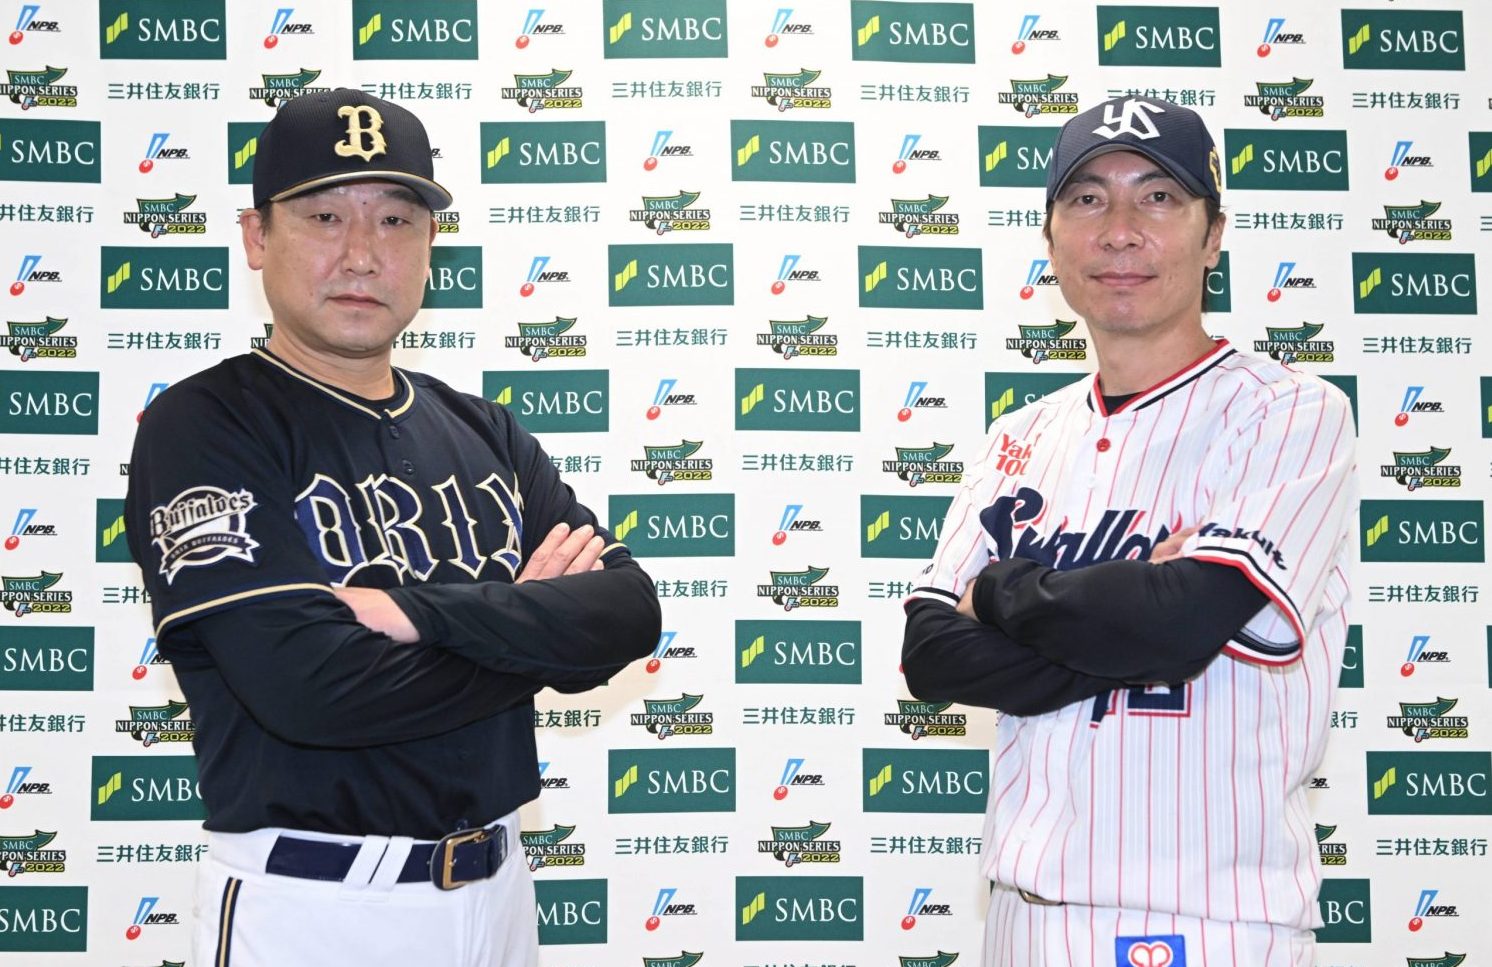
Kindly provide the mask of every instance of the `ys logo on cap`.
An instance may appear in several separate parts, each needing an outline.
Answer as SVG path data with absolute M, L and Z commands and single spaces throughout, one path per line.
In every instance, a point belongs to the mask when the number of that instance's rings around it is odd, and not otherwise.
M 387 153 L 387 144 L 382 134 L 383 120 L 377 109 L 367 105 L 343 105 L 336 115 L 348 119 L 346 140 L 337 142 L 333 149 L 339 157 L 361 156 L 364 161 L 371 161 L 374 156 Z M 363 147 L 365 137 L 367 141 L 367 147 Z M 367 123 L 359 123 L 364 117 Z

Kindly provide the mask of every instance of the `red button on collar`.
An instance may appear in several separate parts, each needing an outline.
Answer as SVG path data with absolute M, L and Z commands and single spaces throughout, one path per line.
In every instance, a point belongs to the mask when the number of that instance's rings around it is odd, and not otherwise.
M 1096 444 L 1096 449 L 1100 452 L 1105 452 L 1109 450 L 1111 446 L 1110 440 L 1106 438 L 1100 438 Z

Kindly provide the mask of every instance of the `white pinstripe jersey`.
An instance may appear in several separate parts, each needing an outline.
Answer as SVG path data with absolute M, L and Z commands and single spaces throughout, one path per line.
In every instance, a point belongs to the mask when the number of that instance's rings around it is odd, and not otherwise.
M 1183 555 L 1237 567 L 1272 600 L 1198 677 L 1174 690 L 1161 687 L 1113 692 L 1039 716 L 1002 715 L 997 730 L 981 866 L 992 880 L 1072 903 L 1309 928 L 1318 925 L 1315 841 L 1304 788 L 1323 755 L 1332 699 L 1345 644 L 1349 513 L 1355 501 L 1353 424 L 1348 401 L 1335 386 L 1271 361 L 1241 354 L 1221 341 L 1211 353 L 1108 413 L 1092 378 L 1067 387 L 992 423 L 980 464 L 952 503 L 936 555 L 912 596 L 955 602 L 989 560 L 1020 556 L 1065 569 L 1120 558 L 1148 559 L 1152 546 L 1186 525 L 1202 528 L 1183 545 Z

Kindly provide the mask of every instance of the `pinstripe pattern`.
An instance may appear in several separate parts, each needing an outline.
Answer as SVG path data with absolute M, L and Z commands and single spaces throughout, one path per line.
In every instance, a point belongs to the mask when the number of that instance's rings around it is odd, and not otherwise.
M 1149 912 L 1158 926 L 1130 933 L 1170 933 L 1168 920 L 1245 921 L 1305 931 L 1316 925 L 1319 878 L 1304 788 L 1324 752 L 1331 696 L 1344 649 L 1349 512 L 1353 501 L 1354 430 L 1346 398 L 1323 381 L 1219 344 L 1213 353 L 1108 413 L 1093 381 L 1066 387 L 993 423 L 977 467 L 953 501 L 936 556 L 917 581 L 913 596 L 955 601 L 987 562 L 1004 552 L 1064 568 L 1121 556 L 1145 558 L 1155 542 L 1182 526 L 1210 525 L 1187 541 L 1183 554 L 1237 568 L 1272 600 L 1225 649 L 1226 656 L 1186 686 L 1112 693 L 1041 716 L 1002 716 L 997 730 L 982 868 L 989 879 L 1086 908 Z M 1032 445 L 1030 463 L 1017 477 L 996 470 L 1000 452 L 1013 443 Z M 997 963 L 1061 962 L 1066 955 L 1047 948 L 1048 961 L 1002 939 Z M 1230 963 L 1225 922 L 1195 942 L 1216 963 Z M 1085 929 L 1070 934 L 1086 956 L 1112 955 L 1112 935 L 1091 938 Z M 1290 964 L 1290 942 L 1275 951 L 1238 962 Z M 1021 920 L 1029 910 L 999 911 Z

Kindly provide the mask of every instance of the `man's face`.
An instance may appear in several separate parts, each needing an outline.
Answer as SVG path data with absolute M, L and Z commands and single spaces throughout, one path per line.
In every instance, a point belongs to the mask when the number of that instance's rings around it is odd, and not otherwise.
M 1188 325 L 1199 325 L 1204 272 L 1219 262 L 1222 224 L 1208 225 L 1204 199 L 1191 195 L 1159 165 L 1131 151 L 1115 151 L 1095 157 L 1078 168 L 1054 201 L 1050 222 L 1049 256 L 1065 299 L 1095 334 L 1161 335 Z
M 246 210 L 240 220 L 249 267 L 262 270 L 265 293 L 278 335 L 315 355 L 365 359 L 388 352 L 395 337 L 410 323 L 422 302 L 435 226 L 429 210 L 410 189 L 391 182 L 371 180 L 345 183 L 276 203 L 268 227 L 255 209 Z

